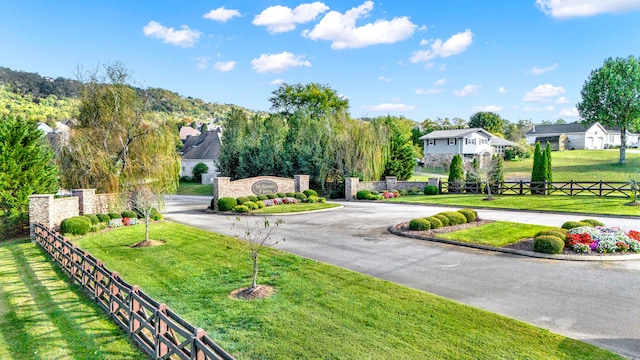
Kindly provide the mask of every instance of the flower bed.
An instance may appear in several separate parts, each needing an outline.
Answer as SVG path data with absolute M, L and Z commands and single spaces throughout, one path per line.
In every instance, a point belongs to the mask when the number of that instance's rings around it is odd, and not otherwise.
M 595 252 L 605 254 L 622 253 L 629 252 L 640 253 L 640 232 L 633 230 L 626 232 L 624 230 L 614 227 L 597 226 L 595 227 L 582 226 L 571 229 L 567 235 L 566 246 L 577 253 L 588 253 Z

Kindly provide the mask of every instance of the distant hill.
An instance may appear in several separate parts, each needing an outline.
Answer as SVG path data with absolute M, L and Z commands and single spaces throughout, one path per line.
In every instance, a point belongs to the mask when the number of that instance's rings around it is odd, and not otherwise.
M 69 119 L 75 117 L 83 84 L 79 81 L 60 77 L 55 78 L 42 76 L 37 73 L 19 71 L 4 67 L 0 67 L 0 114 L 12 114 L 26 117 L 35 121 L 55 121 Z M 135 88 L 141 95 L 150 97 L 151 110 L 165 115 L 169 118 L 182 123 L 189 123 L 193 121 L 197 123 L 219 123 L 223 121 L 226 115 L 233 107 L 251 114 L 255 112 L 233 104 L 212 103 L 190 97 L 184 97 L 177 93 L 161 88 L 151 88 L 145 89 Z

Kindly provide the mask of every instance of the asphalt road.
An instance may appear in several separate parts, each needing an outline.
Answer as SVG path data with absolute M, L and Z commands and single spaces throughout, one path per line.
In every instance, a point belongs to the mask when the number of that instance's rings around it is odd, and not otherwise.
M 611 350 L 626 357 L 640 359 L 640 260 L 606 262 L 545 260 L 401 237 L 388 233 L 387 228 L 391 225 L 444 211 L 444 207 L 363 202 L 342 202 L 343 208 L 321 212 L 281 216 L 286 222 L 278 228 L 277 238 L 285 238 L 274 247 L 299 255 L 339 266 L 434 294 L 509 317 Z M 233 217 L 204 212 L 210 197 L 176 196 L 167 199 L 167 219 L 223 234 L 231 235 L 239 230 L 232 230 Z M 572 215 L 490 210 L 478 210 L 479 216 L 484 219 L 504 220 L 535 224 L 560 225 L 565 221 L 584 219 L 585 215 Z M 588 216 L 602 221 L 611 226 L 640 229 L 640 219 Z

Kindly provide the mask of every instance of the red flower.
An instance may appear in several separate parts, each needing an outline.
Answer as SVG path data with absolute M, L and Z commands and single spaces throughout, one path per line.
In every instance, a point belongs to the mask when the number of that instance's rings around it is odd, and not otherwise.
M 627 236 L 631 239 L 638 241 L 640 241 L 640 232 L 635 230 L 630 230 L 627 234 Z
M 580 233 L 582 234 L 568 234 L 567 237 L 567 241 L 566 239 L 567 246 L 571 247 L 576 244 L 584 244 L 588 245 L 592 243 L 593 242 L 593 238 L 589 234 L 585 233 Z

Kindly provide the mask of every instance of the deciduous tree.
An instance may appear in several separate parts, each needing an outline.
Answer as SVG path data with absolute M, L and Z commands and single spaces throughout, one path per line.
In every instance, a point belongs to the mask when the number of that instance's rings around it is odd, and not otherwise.
M 504 137 L 504 121 L 498 114 L 491 112 L 477 112 L 471 116 L 468 125 L 472 128 L 482 128 L 493 134 L 497 136 Z

